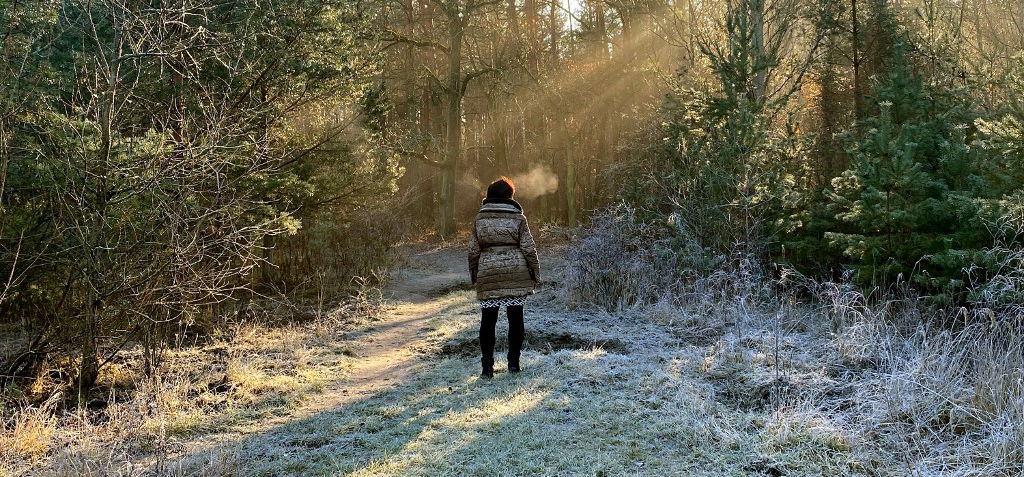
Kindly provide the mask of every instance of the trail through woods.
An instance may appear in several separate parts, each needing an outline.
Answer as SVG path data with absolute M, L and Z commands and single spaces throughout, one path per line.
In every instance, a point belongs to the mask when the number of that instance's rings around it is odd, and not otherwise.
M 392 386 L 398 385 L 423 366 L 425 341 L 432 322 L 445 313 L 446 301 L 438 299 L 438 295 L 457 287 L 468 281 L 468 274 L 462 271 L 465 260 L 458 248 L 445 248 L 437 250 L 416 251 L 408 248 L 405 256 L 407 264 L 396 270 L 391 282 L 384 292 L 386 305 L 380 319 L 346 337 L 357 360 L 346 380 L 338 383 L 301 410 L 303 414 L 311 414 L 373 396 Z
M 248 472 L 233 448 L 245 439 L 250 443 L 264 441 L 258 433 L 304 419 L 313 424 L 321 413 L 339 409 L 361 400 L 371 399 L 391 387 L 398 385 L 412 373 L 422 370 L 425 363 L 424 346 L 430 323 L 445 311 L 446 301 L 438 299 L 437 295 L 461 286 L 468 280 L 468 274 L 460 270 L 466 259 L 460 256 L 461 249 L 410 246 L 402 250 L 402 266 L 393 270 L 390 282 L 384 291 L 385 305 L 379 319 L 345 336 L 346 348 L 356 359 L 348 374 L 312 397 L 299 408 L 285 416 L 268 420 L 240 433 L 236 432 L 210 436 L 185 444 L 192 454 L 174 466 L 185 471 L 196 464 L 195 458 L 230 468 L 240 464 L 239 471 Z M 264 452 L 273 452 L 274 441 L 266 441 Z

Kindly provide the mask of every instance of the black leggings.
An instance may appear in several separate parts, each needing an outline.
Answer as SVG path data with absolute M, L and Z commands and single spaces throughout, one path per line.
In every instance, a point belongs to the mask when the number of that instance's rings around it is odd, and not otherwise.
M 480 341 L 482 353 L 482 366 L 485 371 L 493 371 L 494 358 L 493 353 L 495 342 L 495 328 L 499 311 L 499 307 L 482 308 L 482 314 L 480 332 Z M 524 332 L 523 306 L 506 306 L 506 312 L 509 322 L 508 345 L 508 366 L 518 368 L 519 364 Z

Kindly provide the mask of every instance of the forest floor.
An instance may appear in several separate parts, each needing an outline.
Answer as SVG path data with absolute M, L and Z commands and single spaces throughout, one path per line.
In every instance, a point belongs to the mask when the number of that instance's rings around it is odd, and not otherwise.
M 478 308 L 468 282 L 463 248 L 421 244 L 402 247 L 400 260 L 385 291 L 386 306 L 381 318 L 345 335 L 345 346 L 353 360 L 345 377 L 329 384 L 291 411 L 249 427 L 180 442 L 179 451 L 157 464 L 164 473 L 222 475 L 852 475 L 864 473 L 864 466 L 841 429 L 820 416 L 793 409 L 783 413 L 769 403 L 778 401 L 777 372 L 765 365 L 767 339 L 750 338 L 742 353 L 724 349 L 720 339 L 726 327 L 721 319 L 685 318 L 658 311 L 628 314 L 566 309 L 560 287 L 564 262 L 556 248 L 543 255 L 545 278 L 543 290 L 528 301 L 523 373 L 505 373 L 502 344 L 508 326 L 499 320 L 496 378 L 480 379 L 477 342 Z

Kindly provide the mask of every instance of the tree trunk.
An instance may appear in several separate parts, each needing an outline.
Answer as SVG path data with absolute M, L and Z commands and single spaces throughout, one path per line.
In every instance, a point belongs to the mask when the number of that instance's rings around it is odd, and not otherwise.
M 859 120 L 863 119 L 864 113 L 863 99 L 864 93 L 864 87 L 862 77 L 862 69 L 860 53 L 859 24 L 857 5 L 857 0 L 851 0 L 852 49 L 852 56 L 854 79 L 853 90 L 855 107 L 854 108 L 855 118 Z
M 557 6 L 556 0 L 551 0 L 550 4 L 548 21 L 550 30 L 549 29 L 550 52 L 552 69 L 558 64 L 559 58 L 559 49 L 558 42 L 560 31 L 560 27 L 557 16 L 556 4 Z
M 573 142 L 572 137 L 568 134 L 568 129 L 563 121 L 563 134 L 565 142 L 566 166 L 565 186 L 564 188 L 567 216 L 567 226 L 574 227 L 578 226 L 577 219 L 577 208 L 575 192 L 576 186 L 576 170 L 574 159 Z
M 539 67 L 540 41 L 538 26 L 538 12 L 536 0 L 524 0 L 525 17 L 527 29 L 528 67 L 534 76 L 538 75 Z
M 423 200 L 416 201 L 417 214 L 422 217 L 431 217 L 431 214 L 437 214 L 439 210 L 438 206 L 439 198 L 436 194 L 437 189 L 434 179 L 437 170 L 431 165 L 426 164 L 416 161 L 409 172 L 415 175 L 416 186 L 422 189 L 421 196 Z M 433 83 L 428 83 L 423 86 L 420 104 L 419 119 L 419 133 L 432 138 L 440 137 L 442 133 L 442 126 L 440 118 L 440 105 L 434 89 Z M 432 147 L 425 151 L 430 160 L 439 161 L 438 151 Z M 438 226 L 438 217 L 434 216 L 434 222 L 435 230 Z
M 99 322 L 99 315 L 100 311 L 99 300 L 96 296 L 95 291 L 89 291 L 88 313 L 85 319 L 85 327 L 80 345 L 80 363 L 78 376 L 76 380 L 76 387 L 75 400 L 77 405 L 81 406 L 85 405 L 88 399 L 88 394 L 98 378 L 98 367 L 97 329 Z
M 441 172 L 438 235 L 445 239 L 451 237 L 455 231 L 455 221 L 456 175 L 460 161 L 462 133 L 461 114 L 463 92 L 462 87 L 463 76 L 461 66 L 462 54 L 463 21 L 457 7 L 453 7 L 449 14 L 449 30 L 447 92 L 445 158 Z
M 508 155 L 508 143 L 507 139 L 508 133 L 508 120 L 504 110 L 497 110 L 497 117 L 494 122 L 492 141 L 494 146 L 494 167 L 500 171 L 507 171 L 509 166 Z M 498 108 L 501 106 L 494 106 Z
M 817 187 L 823 187 L 846 168 L 845 158 L 842 154 L 841 145 L 837 143 L 835 136 L 849 120 L 841 99 L 845 93 L 837 66 L 843 63 L 842 39 L 835 26 L 840 24 L 841 9 L 832 7 L 831 2 L 827 7 L 817 27 L 817 33 L 823 40 L 822 64 L 818 68 L 819 84 L 821 88 L 819 110 L 820 118 L 818 134 L 816 136 L 816 146 L 820 163 L 815 168 L 817 172 Z M 842 3 L 836 3 L 835 6 L 841 7 Z
M 766 91 L 767 71 L 766 54 L 764 44 L 764 0 L 749 0 L 749 3 L 752 33 L 752 46 L 753 50 L 752 55 L 753 82 L 751 94 L 751 98 L 755 104 L 762 104 Z
M 6 183 L 6 179 L 8 172 L 9 159 L 10 155 L 9 151 L 7 130 L 5 121 L 0 119 L 0 207 L 2 207 Z M 5 296 L 6 290 L 0 290 L 0 297 Z M 0 217 L 0 230 L 4 229 L 3 228 L 4 223 Z
M 87 301 L 85 307 L 84 327 L 79 345 L 80 353 L 80 364 L 76 384 L 76 400 L 78 405 L 85 405 L 89 392 L 98 378 L 98 346 L 100 319 L 102 304 L 98 287 L 105 285 L 104 274 L 106 269 L 103 257 L 107 249 L 99 232 L 107 219 L 106 214 L 107 199 L 110 195 L 107 184 L 108 170 L 112 160 L 112 149 L 114 113 L 114 101 L 117 90 L 117 67 L 113 70 L 105 70 L 105 83 L 99 91 L 98 112 L 100 139 L 96 170 L 85 170 L 95 175 L 94 190 L 92 196 L 96 198 L 91 210 L 86 210 L 86 219 L 89 249 L 89 256 L 84 267 L 87 271 L 88 285 Z M 119 31 L 115 28 L 112 43 L 113 51 L 118 51 Z
M 623 9 L 619 11 L 621 23 L 621 36 L 619 56 L 621 60 L 628 64 L 632 63 L 634 55 L 634 41 L 633 22 L 631 16 Z
M 520 31 L 518 14 L 516 4 L 516 0 L 507 0 L 506 7 L 506 14 L 508 26 L 507 40 L 510 46 L 510 52 L 512 57 L 517 57 L 519 53 Z
M 405 44 L 403 53 L 404 59 L 403 63 L 402 78 L 405 97 L 399 106 L 398 111 L 399 116 L 402 120 L 413 121 L 415 111 L 413 107 L 415 103 L 414 90 L 415 92 L 415 47 L 410 44 Z M 404 25 L 404 34 L 408 37 L 412 37 L 414 33 L 414 7 L 413 0 L 404 0 L 403 7 L 406 17 Z
M 616 109 L 609 109 L 604 111 L 597 123 L 597 153 L 593 158 L 593 167 L 588 169 L 588 183 L 587 190 L 589 195 L 584 207 L 588 209 L 596 204 L 596 200 L 599 184 L 596 177 L 596 170 L 600 169 L 602 164 L 611 164 L 614 162 L 612 142 L 613 132 L 615 125 L 611 117 L 612 112 Z

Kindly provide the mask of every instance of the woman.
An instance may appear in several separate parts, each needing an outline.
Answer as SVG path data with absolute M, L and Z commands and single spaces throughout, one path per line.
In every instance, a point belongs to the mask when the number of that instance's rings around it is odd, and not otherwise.
M 477 215 L 470 235 L 468 260 L 472 283 L 475 284 L 482 315 L 480 331 L 480 341 L 482 353 L 482 378 L 489 379 L 493 377 L 493 352 L 495 341 L 495 327 L 500 306 L 505 306 L 509 323 L 508 348 L 508 372 L 517 372 L 521 371 L 520 356 L 524 332 L 523 307 L 527 295 L 534 293 L 539 279 L 539 263 L 536 247 L 521 206 L 513 199 L 515 188 L 511 180 L 503 176 L 488 186 L 487 194 Z

